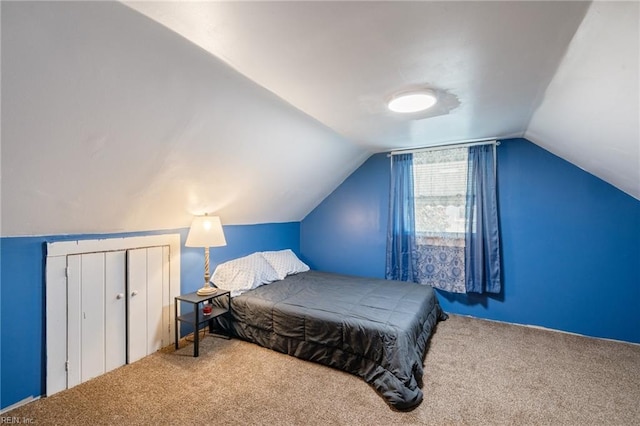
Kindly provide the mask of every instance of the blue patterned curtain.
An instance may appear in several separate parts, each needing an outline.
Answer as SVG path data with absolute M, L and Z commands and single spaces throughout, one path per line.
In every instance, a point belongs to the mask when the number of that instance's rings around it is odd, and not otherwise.
M 413 165 L 413 154 L 400 154 L 391 157 L 390 209 L 389 214 L 389 222 L 387 238 L 387 247 L 385 275 L 387 279 L 417 282 L 415 234 L 414 188 Z
M 495 170 L 493 145 L 481 145 L 469 147 L 466 209 L 465 262 L 466 291 L 477 293 L 499 293 L 501 289 L 501 281 L 500 277 L 501 265 L 499 253 L 499 236 L 497 204 Z
M 465 280 L 465 248 L 459 243 L 457 239 L 438 239 L 432 242 L 430 241 L 425 244 L 418 244 L 417 248 L 418 258 L 418 283 L 431 285 L 431 286 L 448 292 L 459 293 L 466 293 Z

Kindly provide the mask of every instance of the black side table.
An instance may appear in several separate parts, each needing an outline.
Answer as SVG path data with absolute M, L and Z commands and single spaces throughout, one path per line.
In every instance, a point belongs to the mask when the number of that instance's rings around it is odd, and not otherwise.
M 192 325 L 194 329 L 194 357 L 199 357 L 199 330 L 201 324 L 208 322 L 209 328 L 209 332 L 213 334 L 214 324 L 213 319 L 219 316 L 227 314 L 230 308 L 230 291 L 218 289 L 214 294 L 203 296 L 199 295 L 195 292 L 175 297 L 175 349 L 179 349 L 179 341 L 180 337 L 179 326 L 179 322 L 186 322 Z M 226 308 L 214 307 L 209 315 L 205 315 L 201 304 L 207 300 L 211 304 L 215 298 L 227 296 L 227 301 Z M 178 302 L 185 302 L 193 304 L 193 311 L 182 315 L 178 316 Z

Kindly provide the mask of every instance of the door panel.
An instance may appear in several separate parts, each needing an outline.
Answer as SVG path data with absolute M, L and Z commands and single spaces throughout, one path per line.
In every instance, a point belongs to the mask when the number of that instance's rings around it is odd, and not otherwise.
M 82 324 L 81 305 L 81 274 L 82 255 L 71 255 L 67 257 L 67 369 L 67 388 L 70 388 L 81 383 L 81 328 Z
M 168 311 L 170 307 L 169 294 L 169 252 L 168 247 L 152 247 L 141 249 L 129 250 L 127 253 L 128 257 L 127 268 L 129 292 L 128 345 L 128 363 L 133 362 L 160 349 L 165 345 L 170 344 L 170 317 Z
M 105 358 L 105 373 L 126 364 L 126 286 L 125 258 L 126 252 L 124 251 L 110 252 L 105 253 Z
M 127 251 L 128 296 L 128 353 L 127 362 L 131 363 L 136 361 L 147 355 L 147 249 L 136 249 Z
M 147 343 L 146 354 L 150 354 L 162 348 L 163 344 L 163 329 L 167 327 L 163 325 L 163 296 L 163 247 L 147 248 Z
M 170 271 L 169 267 L 170 261 L 170 250 L 169 246 L 163 246 L 163 264 L 162 271 L 163 269 L 162 305 L 162 322 L 163 338 L 162 336 L 163 347 L 172 344 L 173 329 L 174 325 L 172 319 L 173 307 L 170 295 Z
M 67 256 L 62 256 L 47 258 L 46 269 L 46 350 L 47 354 L 46 361 L 46 395 L 49 396 L 67 388 L 67 372 L 66 368 L 67 354 L 67 278 Z
M 81 281 L 81 319 L 82 323 L 81 330 L 81 378 L 83 382 L 105 373 L 105 267 L 104 263 L 105 253 L 82 254 Z

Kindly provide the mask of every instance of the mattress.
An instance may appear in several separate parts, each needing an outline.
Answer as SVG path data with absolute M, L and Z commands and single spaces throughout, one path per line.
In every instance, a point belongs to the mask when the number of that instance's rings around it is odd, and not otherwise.
M 220 323 L 231 335 L 283 353 L 343 370 L 361 377 L 368 383 L 393 407 L 400 410 L 411 409 L 421 403 L 423 396 L 422 390 L 423 362 L 428 340 L 438 320 L 444 320 L 447 316 L 441 309 L 432 287 L 412 283 L 348 276 L 312 271 L 287 276 L 284 280 L 256 288 L 232 299 L 229 319 L 221 319 Z

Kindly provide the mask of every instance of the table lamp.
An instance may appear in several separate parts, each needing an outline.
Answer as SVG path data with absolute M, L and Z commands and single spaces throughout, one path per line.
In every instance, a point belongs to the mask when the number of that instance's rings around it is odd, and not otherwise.
M 204 284 L 197 292 L 198 295 L 210 295 L 216 293 L 216 288 L 212 286 L 210 282 L 209 259 L 209 248 L 212 247 L 226 246 L 226 241 L 219 216 L 209 216 L 205 214 L 204 216 L 196 216 L 193 220 L 185 244 L 186 247 L 203 247 L 205 251 L 205 261 Z

